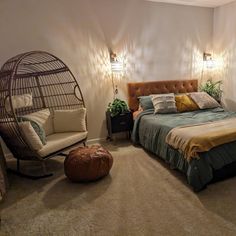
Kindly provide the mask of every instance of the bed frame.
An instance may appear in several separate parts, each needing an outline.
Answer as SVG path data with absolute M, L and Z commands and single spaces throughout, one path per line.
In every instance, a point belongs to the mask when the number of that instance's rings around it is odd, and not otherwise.
M 197 92 L 198 90 L 198 80 L 194 79 L 190 79 L 192 80 L 176 80 L 162 81 L 142 82 L 138 82 L 128 83 L 128 99 L 129 109 L 130 107 L 131 111 L 135 111 L 138 110 L 139 104 L 138 97 L 141 96 L 147 96 L 151 94 L 155 94 L 174 93 L 178 93 Z
M 147 96 L 151 94 L 177 93 L 197 92 L 198 90 L 198 80 L 194 79 L 190 79 L 192 80 L 175 80 L 163 81 L 141 82 L 136 82 L 128 83 L 128 101 L 129 107 L 133 112 L 137 110 L 138 110 L 139 104 L 138 97 L 141 96 Z M 209 183 L 213 183 L 233 176 L 236 176 L 236 162 L 232 162 L 234 163 L 229 164 L 218 170 L 213 170 L 213 178 L 211 182 Z

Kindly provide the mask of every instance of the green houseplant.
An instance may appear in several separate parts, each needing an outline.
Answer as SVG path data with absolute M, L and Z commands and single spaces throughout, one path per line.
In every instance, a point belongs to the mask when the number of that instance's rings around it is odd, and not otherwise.
M 207 93 L 211 96 L 218 101 L 220 101 L 220 100 L 222 93 L 221 87 L 222 81 L 219 81 L 213 82 L 212 79 L 210 79 L 205 83 L 200 86 L 200 91 L 206 92 Z
M 129 109 L 125 101 L 121 100 L 117 98 L 115 98 L 112 103 L 109 103 L 108 106 L 107 111 L 110 112 L 112 118 L 113 117 L 114 117 L 120 114 L 123 114 L 129 111 Z

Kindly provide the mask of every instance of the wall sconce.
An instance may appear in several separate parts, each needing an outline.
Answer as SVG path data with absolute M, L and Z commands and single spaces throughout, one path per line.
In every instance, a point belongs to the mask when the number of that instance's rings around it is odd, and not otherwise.
M 111 66 L 112 78 L 112 82 L 114 98 L 115 100 L 117 93 L 118 95 L 118 89 L 117 85 L 114 84 L 114 73 L 121 73 L 123 70 L 123 63 L 120 61 L 119 61 L 117 56 L 116 53 L 115 53 L 110 50 L 110 60 Z
M 207 70 L 210 69 L 214 69 L 216 65 L 215 61 L 212 59 L 212 55 L 213 54 L 204 52 L 203 55 L 203 63 L 201 75 L 200 83 L 202 83 L 204 78 L 204 70 L 207 69 Z
M 204 52 L 203 54 L 203 58 L 204 66 L 209 69 L 211 69 L 215 67 L 215 62 L 212 58 L 212 54 L 210 53 L 208 53 Z
M 110 54 L 110 58 L 111 68 L 112 72 L 122 72 L 123 70 L 123 63 L 120 61 L 119 61 L 117 56 L 115 52 L 114 54 L 111 50 Z

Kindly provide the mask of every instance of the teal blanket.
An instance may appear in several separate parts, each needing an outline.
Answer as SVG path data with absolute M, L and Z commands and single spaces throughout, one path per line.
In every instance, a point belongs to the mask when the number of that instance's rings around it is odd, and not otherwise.
M 161 114 L 153 115 L 153 109 L 147 110 L 143 112 L 136 118 L 132 134 L 132 141 L 136 144 L 140 144 L 147 150 L 155 154 L 170 164 L 171 168 L 178 169 L 186 175 L 188 183 L 192 186 L 195 191 L 199 191 L 207 185 L 213 179 L 213 169 L 216 170 L 220 169 L 226 165 L 236 161 L 236 142 L 228 143 L 214 148 L 207 152 L 201 153 L 199 160 L 195 159 L 189 162 L 184 159 L 183 155 L 166 144 L 165 139 L 168 133 L 172 128 L 185 125 L 194 124 L 212 121 L 221 120 L 225 118 L 234 117 L 236 116 L 236 112 L 227 112 L 220 108 L 214 108 L 216 109 L 201 110 L 190 112 L 170 114 Z

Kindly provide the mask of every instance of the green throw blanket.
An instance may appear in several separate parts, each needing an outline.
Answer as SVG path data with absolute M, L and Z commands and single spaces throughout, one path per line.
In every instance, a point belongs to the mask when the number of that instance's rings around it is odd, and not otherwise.
M 188 183 L 192 186 L 195 191 L 199 191 L 207 185 L 213 179 L 213 169 L 216 170 L 220 169 L 226 165 L 236 161 L 236 142 L 228 143 L 214 148 L 207 152 L 201 153 L 199 160 L 193 160 L 188 163 L 184 158 L 183 155 L 166 144 L 165 139 L 170 130 L 176 127 L 181 126 L 195 124 L 212 121 L 220 120 L 231 117 L 236 117 L 236 112 L 227 112 L 220 108 L 215 108 L 215 109 L 192 111 L 194 112 L 189 112 L 170 114 L 160 114 L 154 115 L 152 109 L 144 111 L 136 118 L 132 134 L 132 141 L 136 144 L 140 144 L 147 150 L 155 154 L 170 164 L 171 168 L 177 169 L 183 172 L 187 177 Z

